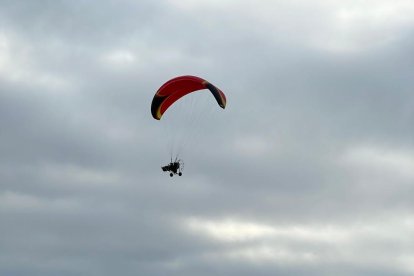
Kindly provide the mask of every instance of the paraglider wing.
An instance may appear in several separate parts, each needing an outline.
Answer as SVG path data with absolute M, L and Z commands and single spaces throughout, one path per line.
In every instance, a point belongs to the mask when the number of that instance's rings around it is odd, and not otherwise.
M 175 102 L 182 97 L 190 93 L 200 90 L 204 89 L 208 89 L 212 93 L 220 107 L 225 108 L 226 104 L 226 98 L 223 92 L 215 86 L 207 81 L 201 78 L 194 76 L 181 76 L 172 79 L 168 81 L 159 88 L 154 97 L 152 103 L 151 108 L 151 112 L 154 119 L 160 120 L 165 111 Z

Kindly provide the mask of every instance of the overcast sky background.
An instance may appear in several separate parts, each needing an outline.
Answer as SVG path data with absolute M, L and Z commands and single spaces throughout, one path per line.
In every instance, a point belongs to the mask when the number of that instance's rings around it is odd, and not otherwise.
M 86 275 L 90 276 L 131 275 L 414 275 L 414 2 L 410 0 L 314 0 L 244 1 L 240 0 L 40 1 L 0 1 L 0 274 L 10 276 L 33 275 Z M 150 104 L 155 91 L 168 79 L 183 74 L 198 75 L 212 82 L 227 94 L 228 104 L 225 110 L 220 109 L 211 95 L 203 101 L 213 112 L 201 119 L 198 133 L 183 155 L 186 164 L 183 176 L 171 178 L 159 169 L 169 160 L 167 126 L 151 117 Z M 180 123 L 179 135 L 193 131 Z

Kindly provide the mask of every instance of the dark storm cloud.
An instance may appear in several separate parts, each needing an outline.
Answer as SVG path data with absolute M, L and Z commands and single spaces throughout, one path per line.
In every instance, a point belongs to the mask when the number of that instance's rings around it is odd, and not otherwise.
M 22 2 L 2 1 L 0 15 L 0 219 L 0 272 L 9 275 L 133 275 L 139 274 L 158 275 L 276 275 L 308 274 L 313 275 L 409 275 L 412 271 L 413 248 L 412 185 L 414 178 L 413 132 L 412 21 L 397 18 L 410 18 L 410 4 L 380 1 L 367 8 L 364 3 L 330 2 L 315 3 L 262 1 L 254 5 L 226 2 L 119 1 L 91 2 L 50 1 Z M 226 110 L 201 119 L 196 140 L 183 150 L 186 167 L 183 178 L 170 178 L 158 169 L 168 158 L 168 136 L 162 124 L 151 119 L 149 107 L 154 91 L 167 79 L 181 74 L 195 74 L 206 78 L 226 92 L 228 103 Z

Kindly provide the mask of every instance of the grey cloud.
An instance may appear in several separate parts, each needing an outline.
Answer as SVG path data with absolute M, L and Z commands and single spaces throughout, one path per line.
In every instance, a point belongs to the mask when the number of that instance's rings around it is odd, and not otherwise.
M 412 164 L 413 137 L 412 54 L 412 24 L 397 28 L 393 39 L 378 38 L 365 46 L 352 37 L 352 30 L 342 34 L 351 41 L 352 47 L 337 50 L 326 47 L 334 39 L 336 4 L 276 3 L 259 3 L 255 6 L 235 5 L 233 9 L 210 2 L 199 7 L 178 7 L 171 1 L 107 1 L 99 3 L 60 1 L 20 2 L 2 1 L 0 16 L 0 111 L 0 273 L 10 275 L 134 275 L 138 274 L 159 275 L 301 275 L 409 275 L 412 271 L 413 242 L 406 233 L 412 228 L 412 175 L 407 172 Z M 168 136 L 162 123 L 152 119 L 149 110 L 153 94 L 164 81 L 179 74 L 200 75 L 220 87 L 228 97 L 228 107 L 203 119 L 196 139 L 184 149 L 185 172 L 181 178 L 163 175 L 159 167 L 169 161 Z M 227 242 L 187 229 L 184 222 L 189 218 L 218 222 L 228 219 L 250 223 L 240 226 L 239 233 L 262 224 L 289 229 L 322 229 L 328 225 L 349 235 L 360 229 L 351 242 L 338 246 L 339 240 L 334 238 L 329 242 L 295 239 L 295 230 L 289 236 L 261 237 L 244 242 Z M 292 259 L 266 262 L 266 258 L 274 258 L 275 251 Z M 309 251 L 314 258 L 330 256 L 313 263 L 305 260 Z M 218 223 L 214 231 L 225 237 L 227 230 Z M 379 29 L 363 29 L 375 38 Z M 176 131 L 191 132 L 178 122 Z M 376 260 L 391 260 L 386 265 Z

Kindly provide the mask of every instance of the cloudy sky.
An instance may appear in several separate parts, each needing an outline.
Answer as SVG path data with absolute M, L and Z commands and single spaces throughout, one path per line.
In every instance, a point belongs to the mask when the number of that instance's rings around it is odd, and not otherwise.
M 12 276 L 85 275 L 181 275 L 414 275 L 414 7 L 413 0 L 190 0 L 16 1 L 0 0 L 0 274 Z M 174 117 L 187 108 L 186 103 L 171 112 L 166 120 L 156 121 L 151 117 L 150 104 L 155 91 L 169 78 L 186 74 L 201 76 L 222 89 L 227 94 L 228 106 L 223 112 L 208 93 L 194 94 L 193 101 L 205 107 L 188 110 L 197 121 L 195 125 Z M 182 136 L 191 141 L 183 145 L 184 175 L 171 178 L 160 169 L 170 158 L 170 146 L 182 143 Z

